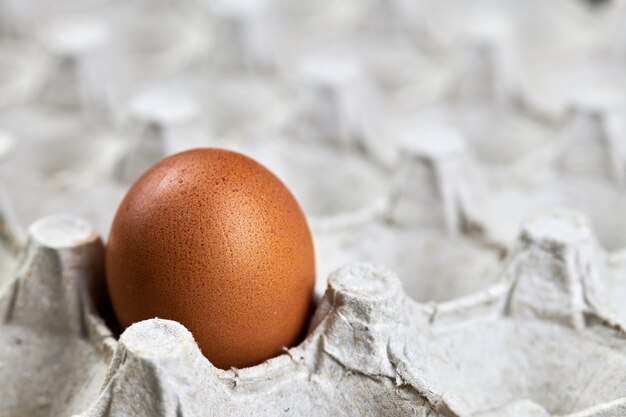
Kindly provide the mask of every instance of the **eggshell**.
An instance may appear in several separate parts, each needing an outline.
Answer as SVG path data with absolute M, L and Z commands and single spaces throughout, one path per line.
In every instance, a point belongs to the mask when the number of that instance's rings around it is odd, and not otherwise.
M 149 169 L 131 188 L 120 205 L 112 225 L 106 252 L 107 283 L 114 311 L 121 325 L 126 327 L 137 321 L 156 317 L 177 320 L 191 331 L 205 356 L 216 366 L 222 368 L 252 366 L 281 353 L 282 348 L 296 344 L 303 333 L 311 303 L 315 272 L 313 242 L 304 214 L 289 190 L 267 169 L 244 155 L 226 150 L 204 148 L 187 151 L 166 158 Z

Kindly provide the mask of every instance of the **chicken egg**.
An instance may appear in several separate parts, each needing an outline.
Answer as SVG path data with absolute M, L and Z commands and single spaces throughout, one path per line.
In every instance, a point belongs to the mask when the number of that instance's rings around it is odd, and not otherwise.
M 125 328 L 136 322 L 156 317 L 177 320 L 191 331 L 204 355 L 218 368 L 253 366 L 281 353 L 282 349 L 297 344 L 302 335 L 311 306 L 315 275 L 313 242 L 306 219 L 296 200 L 282 182 L 262 165 L 239 153 L 219 149 L 204 148 L 187 151 L 167 157 L 153 166 L 134 183 L 121 203 L 113 221 L 106 248 L 106 280 L 113 309 L 120 324 Z

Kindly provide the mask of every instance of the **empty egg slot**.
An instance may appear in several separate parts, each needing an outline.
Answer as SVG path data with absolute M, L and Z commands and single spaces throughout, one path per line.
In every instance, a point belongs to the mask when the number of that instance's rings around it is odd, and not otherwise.
M 475 213 L 478 207 L 474 200 L 480 197 L 480 179 L 458 132 L 448 128 L 441 127 L 422 131 L 426 142 L 412 141 L 405 148 L 386 199 L 386 209 L 363 221 L 326 228 L 312 224 L 317 248 L 318 278 L 316 289 L 319 295 L 324 291 L 328 274 L 340 266 L 353 262 L 368 261 L 386 265 L 398 273 L 407 293 L 417 301 L 444 301 L 485 289 L 496 281 L 501 264 L 501 257 L 506 248 L 496 242 L 490 241 Z

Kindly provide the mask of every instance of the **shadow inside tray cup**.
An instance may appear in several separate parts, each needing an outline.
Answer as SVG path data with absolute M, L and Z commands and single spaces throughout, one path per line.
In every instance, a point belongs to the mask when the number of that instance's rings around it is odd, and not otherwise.
M 497 107 L 477 107 L 470 110 L 466 109 L 457 116 L 457 122 L 467 134 L 468 145 L 479 159 L 488 165 L 505 166 L 518 162 L 550 143 L 553 133 L 548 125 L 527 117 L 519 116 L 508 109 Z M 508 140 L 502 140 L 505 136 Z
M 426 372 L 427 377 L 448 393 L 456 397 L 473 413 L 499 407 L 514 401 L 528 399 L 543 406 L 548 411 L 558 415 L 571 413 L 626 396 L 626 388 L 622 382 L 626 377 L 626 365 L 623 359 L 624 344 L 617 332 L 608 336 L 613 341 L 608 344 L 601 341 L 590 331 L 579 332 L 563 326 L 535 321 L 506 319 L 495 321 L 482 321 L 450 330 L 435 331 L 432 340 L 424 340 L 422 347 L 415 357 L 415 365 Z
M 35 186 L 49 188 L 58 193 L 66 189 L 78 188 L 85 184 L 91 184 L 97 180 L 102 181 L 112 166 L 117 150 L 117 142 L 104 125 L 94 124 L 90 125 L 73 116 L 41 107 L 30 107 L 7 114 L 1 122 L 19 139 L 12 150 L 11 157 L 4 162 L 7 175 L 18 175 L 30 181 L 36 181 Z M 22 191 L 16 183 L 5 181 L 6 186 Z M 38 217 L 49 214 L 50 209 L 44 213 L 40 213 Z M 14 198 L 23 198 L 19 192 Z
M 441 301 L 449 300 L 483 290 L 496 282 L 502 267 L 502 261 L 498 251 L 481 245 L 472 239 L 462 236 L 450 236 L 442 232 L 412 228 L 399 227 L 382 223 L 375 223 L 327 233 L 319 233 L 315 238 L 318 263 L 318 282 L 315 288 L 318 294 L 325 290 L 326 277 L 337 268 L 352 262 L 363 261 L 372 262 L 386 266 L 397 273 L 406 294 L 418 302 Z
M 114 16 L 109 23 L 113 32 L 113 41 L 119 44 L 118 55 L 112 56 L 118 60 L 113 63 L 115 69 L 120 66 L 120 62 L 126 65 L 125 69 L 138 76 L 146 74 L 145 65 L 149 65 L 155 73 L 168 73 L 174 70 L 180 70 L 199 57 L 203 47 L 207 46 L 203 37 L 203 31 L 196 16 L 184 13 L 180 13 L 175 9 L 170 10 L 164 9 L 159 10 L 153 8 L 151 11 L 154 16 L 158 16 L 158 25 L 154 21 L 138 18 L 129 10 Z M 135 10 L 135 12 L 144 13 L 148 10 Z
M 548 175 L 529 180 L 515 186 L 510 186 L 505 190 L 494 190 L 492 197 L 486 201 L 484 213 L 491 219 L 491 229 L 497 240 L 509 243 L 513 241 L 523 221 L 538 213 L 561 207 L 567 207 L 585 214 L 589 218 L 593 231 L 602 247 L 611 252 L 626 250 L 626 218 L 615 214 L 626 211 L 626 195 L 607 180 L 575 177 L 565 177 Z M 506 217 L 500 214 L 506 212 Z
M 35 94 L 42 83 L 48 62 L 46 57 L 34 46 L 29 44 L 7 41 L 6 38 L 0 43 L 0 104 L 2 106 L 21 102 L 31 98 Z
M 464 237 L 450 237 L 442 235 L 436 235 L 422 239 L 400 238 L 405 244 L 393 254 L 393 269 L 397 272 L 406 293 L 415 300 L 420 302 L 449 300 L 483 290 L 494 284 L 498 277 L 498 273 L 501 267 L 501 260 L 497 251 L 487 249 Z

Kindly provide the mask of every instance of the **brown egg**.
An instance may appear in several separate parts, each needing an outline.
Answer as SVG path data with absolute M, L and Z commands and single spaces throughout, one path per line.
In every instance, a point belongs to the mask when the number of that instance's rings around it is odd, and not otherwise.
M 311 303 L 314 284 L 314 253 L 311 235 L 303 212 L 289 190 L 268 170 L 253 160 L 238 153 L 217 149 L 195 149 L 168 157 L 150 168 L 131 188 L 119 207 L 111 229 L 106 252 L 107 283 L 114 311 L 121 325 L 125 328 L 135 322 L 156 317 L 177 320 L 191 331 L 203 353 L 216 366 L 222 368 L 252 366 L 281 353 L 282 348 L 296 344 L 303 333 Z

